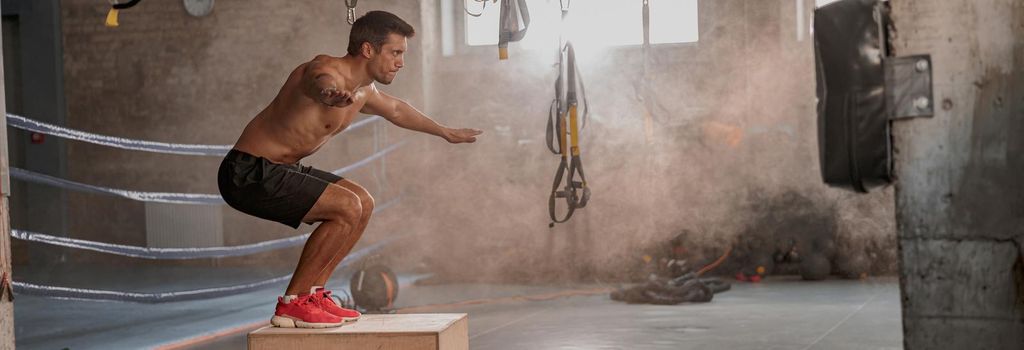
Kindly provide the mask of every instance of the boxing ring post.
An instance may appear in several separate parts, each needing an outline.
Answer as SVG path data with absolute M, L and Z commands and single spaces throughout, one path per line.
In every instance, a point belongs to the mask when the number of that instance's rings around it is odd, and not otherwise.
M 6 123 L 0 123 L 0 290 L 0 328 L 0 350 L 15 349 L 14 332 L 13 295 L 12 286 L 8 283 L 12 281 L 10 229 L 8 200 L 10 193 L 10 184 L 8 167 L 7 132 Z M 0 99 L 0 113 L 6 114 L 6 106 L 5 99 Z M 0 96 L 3 96 L 5 91 L 4 86 L 0 85 Z M 3 81 L 3 68 L 0 66 L 0 81 Z M 2 56 L 2 49 L 0 49 L 0 56 Z

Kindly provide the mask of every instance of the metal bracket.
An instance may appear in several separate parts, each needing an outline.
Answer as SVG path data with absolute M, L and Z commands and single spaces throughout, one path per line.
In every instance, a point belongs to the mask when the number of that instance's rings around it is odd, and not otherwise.
M 934 113 L 934 101 L 932 87 L 932 67 L 930 54 L 887 58 L 884 63 L 886 100 L 889 119 L 898 119 L 918 117 L 931 117 Z

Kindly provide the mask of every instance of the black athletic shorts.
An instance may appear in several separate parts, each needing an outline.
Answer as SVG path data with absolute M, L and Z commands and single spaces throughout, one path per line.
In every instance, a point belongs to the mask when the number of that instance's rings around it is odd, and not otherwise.
M 220 192 L 227 204 L 240 211 L 261 218 L 278 222 L 296 228 L 301 224 L 302 219 L 310 210 L 327 187 L 343 178 L 334 174 L 299 164 L 281 164 L 237 150 L 231 149 L 221 163 L 218 174 L 218 184 Z

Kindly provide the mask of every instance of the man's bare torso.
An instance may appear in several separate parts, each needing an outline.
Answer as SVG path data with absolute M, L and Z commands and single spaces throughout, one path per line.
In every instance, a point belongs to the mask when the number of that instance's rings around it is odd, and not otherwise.
M 346 129 L 365 104 L 373 85 L 357 88 L 353 86 L 338 87 L 354 92 L 351 105 L 343 107 L 333 107 L 320 103 L 311 96 L 312 89 L 304 79 L 306 69 L 309 63 L 305 63 L 296 68 L 290 75 L 274 100 L 248 124 L 233 148 L 266 158 L 273 162 L 290 164 L 314 153 L 332 137 Z M 337 70 L 337 74 L 341 76 L 347 71 L 340 60 L 336 58 L 329 61 L 328 67 Z

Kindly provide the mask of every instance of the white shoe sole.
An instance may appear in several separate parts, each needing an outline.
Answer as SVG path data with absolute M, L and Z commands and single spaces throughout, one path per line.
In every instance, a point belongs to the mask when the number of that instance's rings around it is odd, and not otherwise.
M 271 324 L 276 327 L 287 328 L 326 328 L 339 327 L 343 325 L 345 321 L 337 323 L 311 323 L 285 316 L 280 316 L 274 315 L 271 320 Z

